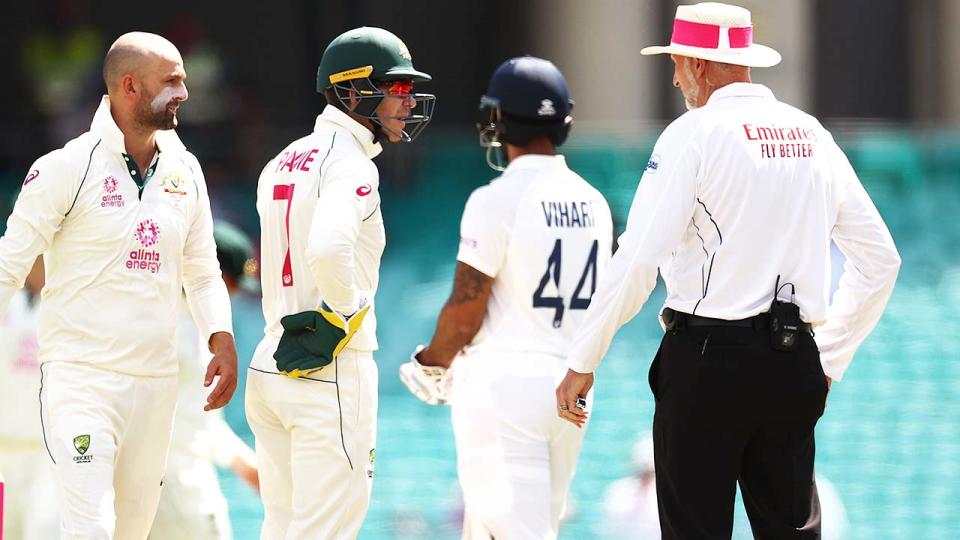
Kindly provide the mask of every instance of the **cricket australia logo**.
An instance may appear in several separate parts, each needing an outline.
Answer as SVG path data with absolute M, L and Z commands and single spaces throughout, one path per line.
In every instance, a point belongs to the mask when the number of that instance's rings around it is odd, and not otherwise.
M 101 208 L 112 207 L 118 208 L 124 206 L 124 202 L 123 195 L 119 193 L 115 193 L 118 187 L 118 180 L 113 176 L 107 176 L 103 182 L 103 188 L 104 194 L 101 199 Z
M 91 443 L 91 437 L 88 433 L 84 435 L 79 435 L 73 439 L 73 445 L 79 455 L 74 457 L 73 460 L 77 463 L 88 463 L 93 461 L 93 455 L 86 455 Z
M 171 173 L 164 177 L 161 182 L 161 186 L 164 192 L 173 195 L 177 198 L 181 198 L 188 194 L 180 188 L 182 181 L 179 175 L 175 173 Z
M 407 47 L 404 42 L 398 40 L 399 49 L 399 53 L 401 57 L 407 60 L 412 60 L 412 57 Z
M 139 223 L 135 230 L 135 237 L 143 247 L 130 252 L 125 264 L 126 269 L 147 271 L 153 274 L 158 273 L 161 265 L 161 257 L 160 252 L 153 250 L 142 248 L 149 248 L 158 244 L 160 236 L 160 231 L 159 226 L 152 220 L 148 219 Z

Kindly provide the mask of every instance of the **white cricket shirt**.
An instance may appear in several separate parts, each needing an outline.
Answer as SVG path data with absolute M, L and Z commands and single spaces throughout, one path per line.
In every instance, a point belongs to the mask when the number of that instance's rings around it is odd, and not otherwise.
M 802 319 L 814 324 L 825 374 L 839 381 L 857 349 L 878 320 L 893 289 L 900 261 L 890 234 L 846 158 L 829 133 L 814 117 L 775 99 L 771 91 L 760 84 L 734 83 L 715 91 L 704 106 L 683 115 L 668 126 L 658 140 L 640 182 L 618 250 L 599 287 L 569 356 L 569 368 L 586 374 L 598 366 L 618 328 L 637 314 L 655 285 L 658 267 L 667 287 L 666 306 L 685 313 L 730 320 L 750 317 L 769 310 L 777 277 L 794 285 Z M 830 243 L 831 237 L 847 258 L 839 288 L 828 306 L 830 282 Z M 789 286 L 780 295 L 789 299 Z
M 500 177 L 474 191 L 467 202 L 462 216 L 460 245 L 457 259 L 494 279 L 485 317 L 480 330 L 470 345 L 470 352 L 533 352 L 565 356 L 575 332 L 583 321 L 598 281 L 609 261 L 613 238 L 611 214 L 604 197 L 587 182 L 567 167 L 564 156 L 528 155 L 513 159 Z
M 340 313 L 351 314 L 357 310 L 362 295 L 372 302 L 378 285 L 380 260 L 385 244 L 385 232 L 380 206 L 378 169 L 372 160 L 382 149 L 370 131 L 333 106 L 328 105 L 316 119 L 314 133 L 293 142 L 264 167 L 258 183 L 257 207 L 261 222 L 261 274 L 266 337 L 277 339 L 284 333 L 279 319 L 287 315 L 318 308 L 323 301 Z M 362 351 L 377 350 L 375 313 L 372 306 L 360 328 L 347 347 Z M 277 372 L 272 355 L 254 358 L 252 368 Z
M 216 256 L 210 206 L 204 179 L 196 158 L 186 150 L 173 130 L 156 132 L 159 154 L 154 171 L 141 192 L 124 157 L 124 137 L 111 116 L 109 98 L 104 96 L 89 131 L 36 161 L 31 167 L 0 243 L 0 313 L 5 311 L 11 296 L 23 283 L 37 256 L 44 253 L 46 277 L 39 317 L 40 362 L 76 362 L 137 376 L 164 376 L 177 374 L 174 339 L 180 297 L 185 291 L 194 317 L 204 337 L 220 331 L 232 333 L 231 308 Z

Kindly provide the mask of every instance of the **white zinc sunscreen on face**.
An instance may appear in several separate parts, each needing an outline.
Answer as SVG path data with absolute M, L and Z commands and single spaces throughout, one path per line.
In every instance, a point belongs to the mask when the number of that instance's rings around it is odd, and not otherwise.
M 151 103 L 151 109 L 155 112 L 159 112 L 166 108 L 174 98 L 179 98 L 184 101 L 187 97 L 187 93 L 185 85 L 181 84 L 176 86 L 167 86 L 162 89 L 160 93 L 155 97 Z

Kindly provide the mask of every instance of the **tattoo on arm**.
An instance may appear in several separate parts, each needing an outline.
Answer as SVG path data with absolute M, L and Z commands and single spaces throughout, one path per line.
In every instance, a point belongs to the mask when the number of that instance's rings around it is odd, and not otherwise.
M 469 302 L 475 301 L 489 294 L 493 279 L 468 265 L 462 263 L 458 263 L 456 268 L 454 286 L 448 304 L 453 305 L 457 305 Z
M 479 330 L 484 318 L 489 297 L 494 279 L 463 263 L 457 262 L 453 291 L 438 319 L 434 335 L 429 345 L 419 356 L 426 365 L 436 365 L 449 366 L 456 354 L 471 341 Z

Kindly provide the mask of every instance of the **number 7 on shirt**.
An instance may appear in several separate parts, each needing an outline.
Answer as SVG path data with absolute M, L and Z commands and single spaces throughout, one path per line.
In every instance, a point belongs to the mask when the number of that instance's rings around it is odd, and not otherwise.
M 295 184 L 289 184 L 274 185 L 273 200 L 283 200 L 287 201 L 285 220 L 285 228 L 287 247 L 282 270 L 282 281 L 283 287 L 289 287 L 293 286 L 293 282 L 292 267 L 290 249 L 290 211 L 292 204 Z

